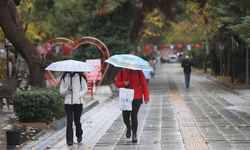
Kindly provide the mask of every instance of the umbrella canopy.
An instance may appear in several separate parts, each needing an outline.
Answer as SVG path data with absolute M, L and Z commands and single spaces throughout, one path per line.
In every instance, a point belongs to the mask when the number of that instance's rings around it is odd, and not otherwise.
M 62 61 L 58 61 L 51 64 L 47 67 L 46 66 L 45 70 L 55 71 L 68 72 L 90 72 L 95 70 L 95 68 L 90 64 L 85 62 L 73 60 L 66 60 Z
M 152 68 L 150 71 L 146 70 L 148 71 L 143 70 L 143 73 L 146 79 L 150 79 L 151 78 L 153 73 L 154 73 L 154 69 Z
M 130 54 L 120 54 L 118 55 L 114 55 L 106 60 L 105 62 L 113 65 L 116 67 L 125 68 L 135 70 L 141 70 L 150 71 L 152 68 L 149 63 L 149 62 L 137 56 Z

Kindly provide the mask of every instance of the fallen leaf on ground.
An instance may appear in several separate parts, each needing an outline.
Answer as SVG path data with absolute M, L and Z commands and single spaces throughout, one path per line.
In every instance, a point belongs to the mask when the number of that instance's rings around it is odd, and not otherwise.
M 234 127 L 235 131 L 236 130 L 240 129 L 238 127 Z
M 240 124 L 240 127 L 246 127 L 248 125 L 244 124 Z
M 150 141 L 155 144 L 157 144 L 161 142 L 158 140 L 154 141 Z
M 227 130 L 230 126 L 231 125 L 226 125 L 225 127 Z

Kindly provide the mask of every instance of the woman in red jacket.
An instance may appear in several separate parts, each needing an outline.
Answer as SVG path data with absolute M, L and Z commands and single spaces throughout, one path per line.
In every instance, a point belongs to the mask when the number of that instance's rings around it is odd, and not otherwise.
M 133 143 L 137 143 L 137 139 L 136 135 L 138 126 L 138 122 L 137 115 L 139 111 L 140 106 L 143 102 L 147 104 L 149 101 L 149 93 L 147 83 L 145 78 L 143 72 L 139 70 L 123 69 L 119 71 L 116 77 L 116 81 L 115 83 L 117 88 L 122 88 L 122 87 L 134 89 L 134 98 L 132 102 L 132 111 L 122 111 L 123 119 L 124 122 L 127 128 L 126 135 L 127 139 L 131 137 L 131 128 L 133 133 L 132 137 L 132 141 Z M 131 117 L 131 122 L 130 120 Z

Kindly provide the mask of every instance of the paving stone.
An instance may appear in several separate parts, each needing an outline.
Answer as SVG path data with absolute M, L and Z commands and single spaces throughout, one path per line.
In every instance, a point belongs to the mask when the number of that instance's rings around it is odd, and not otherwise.
M 250 146 L 250 141 L 235 141 L 237 142 L 232 142 L 232 146 L 236 149 L 245 150 L 249 150 Z
M 210 149 L 213 150 L 233 150 L 233 148 L 229 142 L 227 141 L 210 141 L 208 144 Z

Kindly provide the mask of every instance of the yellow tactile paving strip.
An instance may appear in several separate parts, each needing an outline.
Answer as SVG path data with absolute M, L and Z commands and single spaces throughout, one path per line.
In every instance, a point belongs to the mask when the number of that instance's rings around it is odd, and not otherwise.
M 194 120 L 190 111 L 184 103 L 180 94 L 176 86 L 174 85 L 170 85 L 171 95 L 173 99 L 173 103 L 175 107 L 176 113 L 176 117 L 178 121 L 179 126 L 183 141 L 184 145 L 186 150 L 209 150 L 209 148 L 206 142 L 202 136 Z

